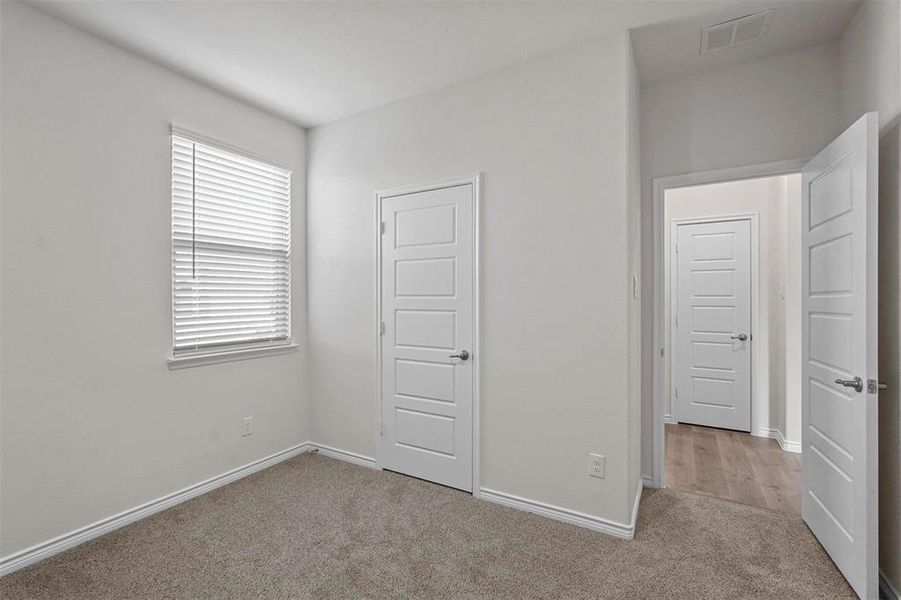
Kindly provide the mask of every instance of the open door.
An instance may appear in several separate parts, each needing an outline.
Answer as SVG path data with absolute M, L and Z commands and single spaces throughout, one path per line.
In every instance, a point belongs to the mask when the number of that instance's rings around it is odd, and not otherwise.
M 863 116 L 806 165 L 802 175 L 802 516 L 860 598 L 878 598 L 877 427 L 877 182 L 878 116 L 874 111 Z

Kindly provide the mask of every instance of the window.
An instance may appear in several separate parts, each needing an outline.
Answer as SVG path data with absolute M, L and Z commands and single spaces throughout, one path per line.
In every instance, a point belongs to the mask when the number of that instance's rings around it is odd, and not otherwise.
M 283 169 L 172 130 L 172 255 L 173 349 L 175 357 L 187 354 L 209 353 L 288 344 L 291 335 L 290 202 L 291 173 Z

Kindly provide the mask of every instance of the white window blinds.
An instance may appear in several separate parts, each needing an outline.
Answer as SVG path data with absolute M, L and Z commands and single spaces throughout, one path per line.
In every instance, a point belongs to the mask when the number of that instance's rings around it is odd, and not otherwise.
M 290 339 L 290 195 L 291 173 L 278 167 L 173 133 L 172 140 L 172 253 L 173 333 L 175 354 L 220 351 L 285 343 Z

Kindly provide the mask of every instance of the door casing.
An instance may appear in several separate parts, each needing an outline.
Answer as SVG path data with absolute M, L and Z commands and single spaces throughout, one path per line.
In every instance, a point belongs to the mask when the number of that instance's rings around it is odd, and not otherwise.
M 473 188 L 473 267 L 472 271 L 473 309 L 473 328 L 471 356 L 472 385 L 472 494 L 475 498 L 480 496 L 480 412 L 481 378 L 480 374 L 481 354 L 481 231 L 481 173 L 474 173 L 453 178 L 396 187 L 375 192 L 375 210 L 374 235 L 375 257 L 374 267 L 375 277 L 375 315 L 373 331 L 376 350 L 376 374 L 375 421 L 374 427 L 376 455 L 375 468 L 384 469 L 380 452 L 381 424 L 383 396 L 381 325 L 382 320 L 382 237 L 381 228 L 383 199 L 401 195 L 430 191 L 470 184 Z
M 670 240 L 671 247 L 670 251 L 670 287 L 671 291 L 670 310 L 670 382 L 671 416 L 675 419 L 675 395 L 676 379 L 673 374 L 677 371 L 677 333 L 675 327 L 675 316 L 679 305 L 674 300 L 673 292 L 676 288 L 678 273 L 676 254 L 672 248 L 675 243 L 678 225 L 711 223 L 746 220 L 750 221 L 751 237 L 750 263 L 751 275 L 751 339 L 750 350 L 751 354 L 750 377 L 750 423 L 752 435 L 756 433 L 762 406 L 759 387 L 756 383 L 759 361 L 759 342 L 760 338 L 758 317 L 759 308 L 759 215 L 756 211 L 698 218 L 694 217 L 673 219 Z

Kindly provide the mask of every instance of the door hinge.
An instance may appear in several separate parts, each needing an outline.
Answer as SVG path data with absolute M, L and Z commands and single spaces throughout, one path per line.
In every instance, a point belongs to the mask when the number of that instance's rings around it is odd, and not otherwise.
M 386 325 L 384 321 L 380 321 L 379 331 L 380 335 L 384 335 L 386 332 Z
M 679 388 L 677 387 L 675 387 L 675 396 L 678 400 L 679 396 Z
M 876 379 L 867 379 L 867 392 L 870 394 L 877 394 L 879 390 L 886 390 L 888 386 L 884 384 L 879 383 Z
M 386 224 L 383 220 L 380 224 L 380 232 L 381 234 L 385 234 L 386 230 Z

